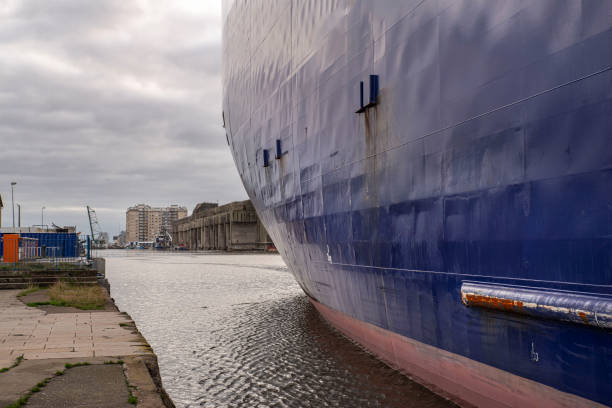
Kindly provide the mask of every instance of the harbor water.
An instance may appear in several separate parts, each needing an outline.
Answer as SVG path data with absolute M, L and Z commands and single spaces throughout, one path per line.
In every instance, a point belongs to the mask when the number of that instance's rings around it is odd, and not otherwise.
M 327 325 L 307 299 L 279 256 L 267 254 L 244 254 L 125 251 L 100 251 L 99 256 L 106 257 L 106 274 L 111 286 L 111 293 L 120 309 L 129 313 L 158 356 L 164 386 L 178 407 L 448 407 L 452 404 L 386 366 L 339 334 Z

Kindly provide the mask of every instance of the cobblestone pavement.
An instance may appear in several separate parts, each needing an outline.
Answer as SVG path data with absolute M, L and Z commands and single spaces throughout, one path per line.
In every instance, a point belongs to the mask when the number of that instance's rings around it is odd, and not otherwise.
M 15 297 L 20 290 L 1 290 L 0 295 L 0 368 L 8 367 L 21 355 L 27 360 L 62 358 L 138 355 L 152 353 L 142 337 L 132 332 L 129 327 L 121 327 L 120 324 L 131 324 L 132 322 L 127 315 L 117 312 L 93 312 L 48 314 L 38 309 L 28 307 Z

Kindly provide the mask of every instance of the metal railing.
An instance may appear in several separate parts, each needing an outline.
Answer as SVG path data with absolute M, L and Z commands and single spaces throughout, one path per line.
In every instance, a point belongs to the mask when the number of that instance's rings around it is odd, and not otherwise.
M 18 257 L 16 257 L 20 260 L 26 260 L 31 259 L 37 257 L 37 250 L 38 240 L 34 238 L 20 237 L 18 243 L 19 241 L 18 252 Z
M 62 247 L 33 246 L 31 239 L 20 238 L 25 240 L 25 244 L 19 246 L 18 251 L 17 262 L 5 262 L 0 252 L 0 271 L 21 270 L 69 270 L 89 267 L 91 262 L 87 260 L 86 256 L 80 254 L 80 250 L 75 252 L 80 256 L 72 257 L 62 257 Z

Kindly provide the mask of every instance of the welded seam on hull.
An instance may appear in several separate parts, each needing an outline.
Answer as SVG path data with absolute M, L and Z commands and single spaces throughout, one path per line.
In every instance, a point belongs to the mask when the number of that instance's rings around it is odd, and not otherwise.
M 436 271 L 428 270 L 409 269 L 405 268 L 389 267 L 374 266 L 354 264 L 334 263 L 313 260 L 310 262 L 346 267 L 368 268 L 382 270 L 389 270 L 406 272 L 421 273 L 444 275 L 449 275 L 467 278 L 480 278 L 495 279 L 528 282 L 534 282 L 556 284 L 570 285 L 585 286 L 597 288 L 612 288 L 612 285 L 606 285 L 583 283 L 559 281 L 539 280 L 535 279 L 484 275 L 464 274 L 453 272 Z M 583 292 L 587 294 L 591 292 Z
M 385 309 L 385 315 L 387 323 L 387 327 L 391 327 L 391 322 L 388 308 L 386 292 L 385 288 L 384 277 L 382 273 L 380 274 L 381 286 L 382 294 L 383 298 L 383 302 Z
M 508 108 L 527 101 L 545 94 L 581 81 L 606 72 L 612 70 L 612 66 L 609 66 L 600 70 L 584 76 L 540 92 L 499 107 L 493 109 L 475 116 L 429 133 L 418 138 L 380 151 L 380 152 L 372 154 L 345 164 L 321 174 L 315 177 L 322 177 L 331 173 L 335 172 L 344 168 L 364 161 L 375 157 L 381 154 L 389 152 L 422 140 L 426 138 L 464 124 L 476 119 L 478 119 L 501 110 Z M 314 177 L 301 181 L 303 182 L 308 182 L 316 178 Z

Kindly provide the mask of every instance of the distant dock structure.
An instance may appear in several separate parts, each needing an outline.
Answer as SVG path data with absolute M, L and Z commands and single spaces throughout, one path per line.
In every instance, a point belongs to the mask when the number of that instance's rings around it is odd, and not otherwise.
M 202 202 L 196 205 L 192 215 L 177 220 L 172 223 L 172 239 L 174 247 L 182 247 L 187 249 L 222 250 L 230 251 L 245 250 L 267 250 L 273 246 L 272 241 L 260 220 L 250 200 L 234 202 L 220 206 L 215 203 Z

